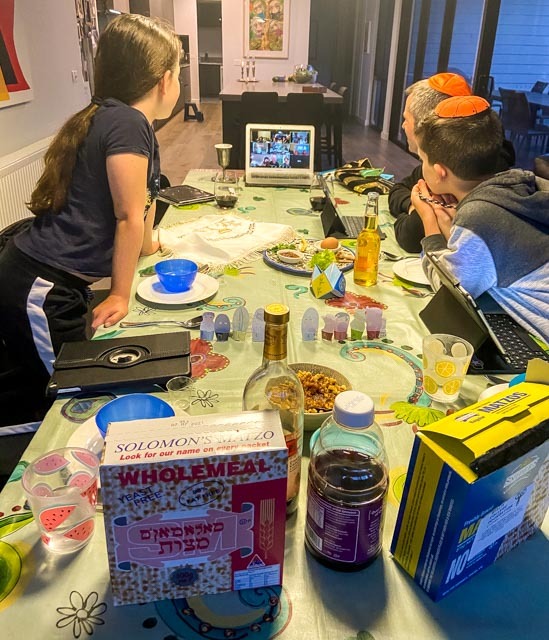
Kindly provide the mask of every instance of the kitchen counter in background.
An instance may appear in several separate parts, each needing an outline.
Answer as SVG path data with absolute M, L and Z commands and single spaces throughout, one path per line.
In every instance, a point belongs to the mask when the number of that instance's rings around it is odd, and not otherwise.
M 222 63 L 222 57 L 208 56 L 208 58 L 201 56 L 199 60 L 199 64 L 204 64 L 221 65 Z

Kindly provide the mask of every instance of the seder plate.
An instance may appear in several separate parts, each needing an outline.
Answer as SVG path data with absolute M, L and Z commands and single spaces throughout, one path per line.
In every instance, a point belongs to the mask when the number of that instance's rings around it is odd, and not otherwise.
M 315 239 L 308 239 L 294 242 L 296 250 L 303 252 L 303 259 L 299 262 L 295 264 L 290 264 L 283 262 L 277 254 L 277 248 L 269 249 L 263 252 L 263 259 L 266 264 L 275 269 L 298 276 L 311 277 L 314 270 L 307 265 L 314 254 L 319 251 L 319 240 Z M 336 263 L 341 272 L 346 272 L 353 269 L 355 255 L 352 250 L 346 247 L 341 247 L 336 254 Z

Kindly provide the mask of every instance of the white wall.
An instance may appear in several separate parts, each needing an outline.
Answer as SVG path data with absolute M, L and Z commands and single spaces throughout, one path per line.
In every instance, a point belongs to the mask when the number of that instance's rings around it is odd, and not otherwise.
M 126 13 L 130 13 L 129 0 L 113 0 L 113 9 Z
M 198 41 L 197 18 L 197 11 L 196 0 L 173 0 L 174 20 L 174 25 L 176 34 L 189 35 L 190 59 L 191 85 L 191 93 L 193 102 L 199 103 L 200 99 L 198 60 Z
M 150 16 L 160 18 L 168 22 L 173 25 L 174 23 L 174 0 L 149 0 Z
M 7 161 L 6 156 L 17 152 L 29 145 L 54 134 L 68 117 L 86 105 L 90 99 L 88 87 L 82 78 L 82 70 L 76 25 L 75 0 L 56 0 L 52 2 L 37 2 L 33 0 L 16 0 L 15 5 L 15 23 L 19 28 L 15 30 L 16 45 L 19 38 L 28 51 L 31 80 L 34 97 L 32 101 L 0 109 L 0 166 Z M 71 70 L 77 70 L 78 78 L 74 83 L 71 77 Z
M 293 0 L 291 4 L 289 55 L 288 59 L 256 58 L 256 76 L 258 80 L 269 80 L 275 75 L 288 75 L 292 73 L 295 65 L 308 63 L 310 9 L 310 0 Z M 224 83 L 226 83 L 240 79 L 240 65 L 244 52 L 244 2 L 240 0 L 222 0 L 223 73 Z

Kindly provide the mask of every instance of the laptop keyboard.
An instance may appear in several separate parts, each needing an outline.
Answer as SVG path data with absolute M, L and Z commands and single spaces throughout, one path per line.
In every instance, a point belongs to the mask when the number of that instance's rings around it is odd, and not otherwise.
M 306 183 L 310 182 L 311 178 L 309 174 L 298 174 L 290 172 L 283 172 L 279 173 L 275 176 L 268 176 L 263 173 L 251 172 L 251 178 L 259 179 L 265 182 L 275 183 L 282 182 L 287 182 L 289 181 L 294 182 L 298 181 L 302 183 Z
M 359 234 L 364 228 L 364 218 L 361 216 L 340 216 L 342 222 L 345 228 L 347 234 L 349 238 L 357 238 Z
M 549 361 L 549 355 L 543 351 L 522 327 L 516 323 L 514 319 L 505 314 L 491 314 L 487 313 L 485 316 L 491 328 L 505 350 L 511 364 L 525 371 L 528 361 L 536 357 L 544 360 Z

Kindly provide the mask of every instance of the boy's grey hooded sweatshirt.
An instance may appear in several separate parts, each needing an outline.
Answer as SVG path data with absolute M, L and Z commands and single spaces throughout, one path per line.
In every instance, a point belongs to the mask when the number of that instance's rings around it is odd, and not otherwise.
M 428 236 L 422 240 L 423 250 L 435 253 L 461 284 L 475 299 L 487 291 L 504 310 L 529 331 L 549 343 L 549 181 L 537 177 L 531 172 L 518 169 L 513 169 L 498 174 L 478 185 L 457 205 L 455 218 L 448 241 L 440 234 Z M 441 286 L 435 270 L 425 257 L 423 267 L 436 290 Z

